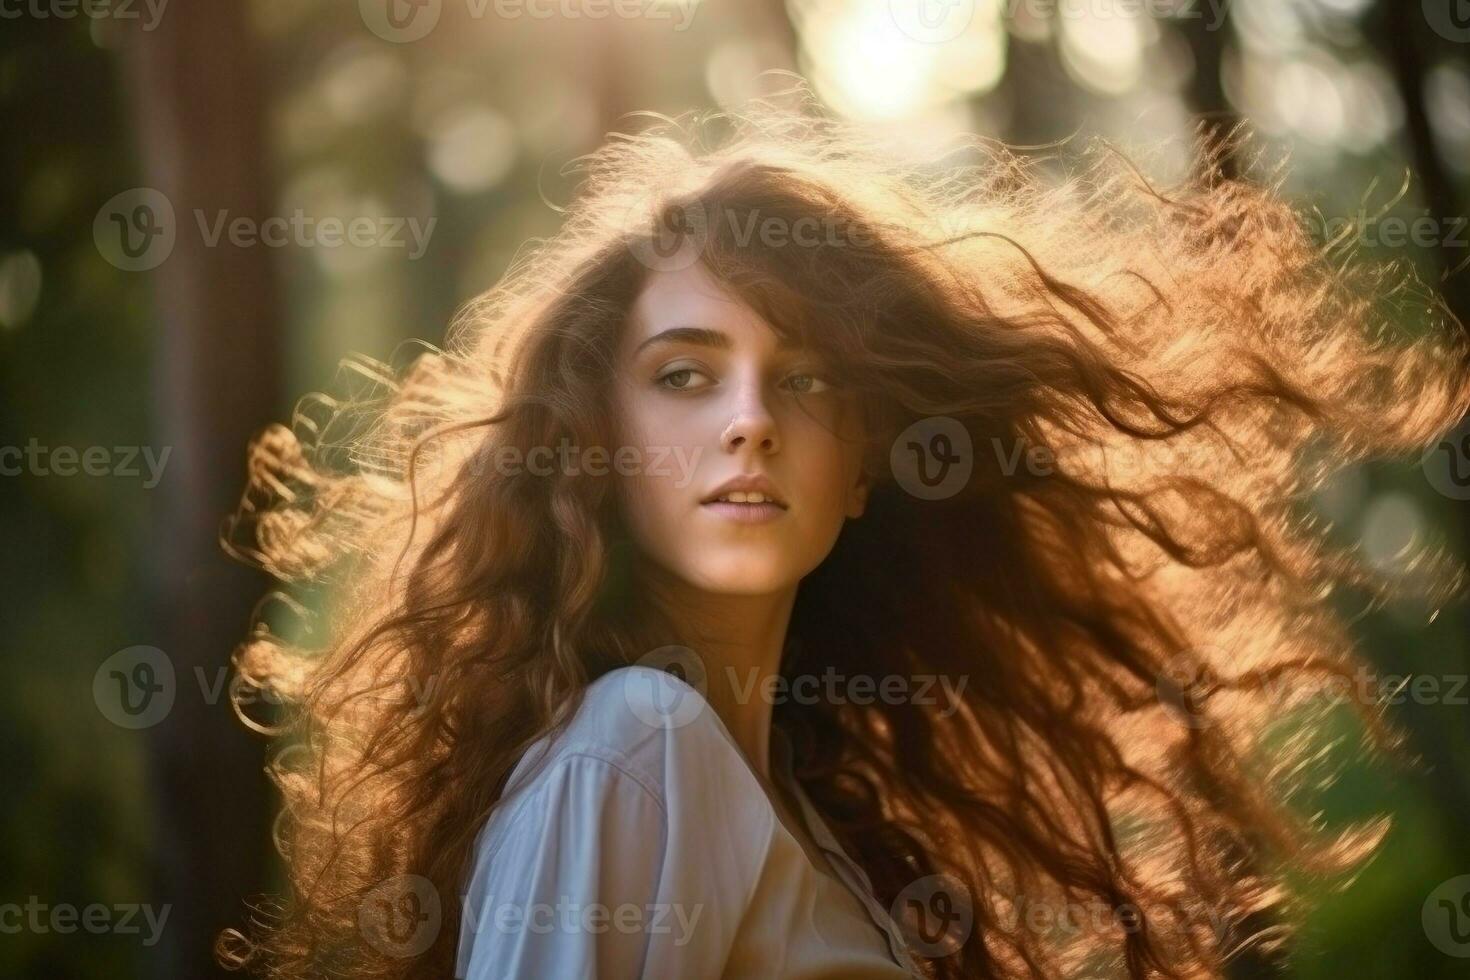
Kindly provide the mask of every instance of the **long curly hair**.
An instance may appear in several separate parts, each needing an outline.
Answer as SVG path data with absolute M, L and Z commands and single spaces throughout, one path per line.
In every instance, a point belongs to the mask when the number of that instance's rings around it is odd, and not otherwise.
M 608 395 L 623 320 L 652 267 L 696 259 L 783 335 L 819 352 L 864 408 L 872 485 L 866 514 L 846 524 L 828 558 L 799 584 L 781 673 L 949 677 L 947 703 L 778 703 L 774 720 L 793 736 L 797 778 L 883 901 L 900 913 L 916 883 L 938 882 L 972 925 L 921 961 L 934 976 L 1216 977 L 1241 949 L 1279 950 L 1302 912 L 1296 877 L 1349 875 L 1381 843 L 1389 817 L 1331 829 L 1295 804 L 1320 774 L 1332 693 L 1365 669 L 1334 595 L 1344 590 L 1382 602 L 1408 587 L 1442 601 L 1465 593 L 1460 566 L 1428 546 L 1408 566 L 1424 576 L 1387 575 L 1330 535 L 1308 499 L 1342 465 L 1425 450 L 1470 409 L 1470 363 L 1456 323 L 1404 265 L 1365 262 L 1346 241 L 1315 242 L 1273 178 L 1253 183 L 1224 179 L 1208 150 L 1188 177 L 1160 187 L 1105 142 L 1024 153 L 972 136 L 916 163 L 825 111 L 804 84 L 733 110 L 661 117 L 575 161 L 582 176 L 560 232 L 520 252 L 503 279 L 456 314 L 445 342 L 400 365 L 349 358 L 346 393 L 313 397 L 251 444 L 249 486 L 222 534 L 227 549 L 290 585 L 264 603 L 235 658 L 239 715 L 283 746 L 267 768 L 284 797 L 277 833 L 290 893 L 256 902 L 250 927 L 220 934 L 219 960 L 274 978 L 451 976 L 473 843 L 523 751 L 570 716 L 591 680 L 670 642 L 668 626 L 645 601 L 611 475 L 507 469 L 490 461 L 539 447 L 613 445 Z M 969 474 L 943 494 L 917 488 L 904 460 L 932 448 Z M 405 945 L 374 916 L 407 889 L 432 926 Z M 1401 751 L 1402 735 L 1362 698 L 1348 698 L 1369 745 Z M 748 234 L 772 218 L 791 235 Z

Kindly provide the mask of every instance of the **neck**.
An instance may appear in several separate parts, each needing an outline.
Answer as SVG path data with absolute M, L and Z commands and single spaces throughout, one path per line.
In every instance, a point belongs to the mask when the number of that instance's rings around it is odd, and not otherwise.
M 701 590 L 660 571 L 654 570 L 645 578 L 651 598 L 660 606 L 677 630 L 677 641 L 697 653 L 707 675 L 706 699 L 727 728 L 753 769 L 764 779 L 770 778 L 770 735 L 773 710 L 772 685 L 779 672 L 788 626 L 797 591 L 795 584 L 774 593 L 754 595 L 717 594 Z

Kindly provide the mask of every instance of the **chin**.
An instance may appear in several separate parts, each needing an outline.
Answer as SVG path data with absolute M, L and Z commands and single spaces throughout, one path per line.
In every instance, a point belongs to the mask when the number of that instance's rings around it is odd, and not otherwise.
M 767 563 L 759 558 L 746 555 L 732 555 L 728 559 L 713 562 L 705 561 L 696 569 L 690 569 L 688 580 L 703 590 L 714 594 L 737 595 L 765 595 L 778 592 L 798 582 L 802 576 L 786 561 Z

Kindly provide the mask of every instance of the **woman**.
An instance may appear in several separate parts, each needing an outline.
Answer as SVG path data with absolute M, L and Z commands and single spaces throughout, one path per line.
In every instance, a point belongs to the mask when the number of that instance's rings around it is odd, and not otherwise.
M 1235 951 L 1278 946 L 1298 913 L 1284 875 L 1349 873 L 1374 851 L 1387 821 L 1326 833 L 1285 804 L 1309 772 L 1321 688 L 1363 667 L 1327 600 L 1334 584 L 1393 593 L 1300 512 L 1301 499 L 1346 462 L 1425 448 L 1470 407 L 1464 344 L 1424 293 L 1417 340 L 1386 340 L 1382 300 L 1417 295 L 1389 271 L 1346 262 L 1308 240 L 1294 211 L 1268 191 L 1206 177 L 1160 192 L 1105 149 L 1059 180 L 1009 151 L 972 139 L 970 164 L 907 169 L 820 110 L 804 87 L 792 108 L 773 103 L 612 140 L 586 159 L 587 180 L 564 225 L 455 319 L 448 343 L 401 372 L 358 361 L 379 390 L 318 402 L 252 446 L 252 478 L 227 544 L 285 581 L 330 587 L 329 627 L 293 637 L 263 621 L 235 657 L 243 678 L 300 706 L 273 728 L 291 740 L 270 771 L 285 795 L 281 835 L 292 894 L 245 935 L 226 933 L 220 958 L 276 976 L 1052 976 L 1218 976 Z M 1366 704 L 1350 702 L 1381 745 L 1394 741 Z M 1432 579 L 1445 594 L 1462 590 L 1457 572 Z M 712 147 L 703 123 L 734 124 Z

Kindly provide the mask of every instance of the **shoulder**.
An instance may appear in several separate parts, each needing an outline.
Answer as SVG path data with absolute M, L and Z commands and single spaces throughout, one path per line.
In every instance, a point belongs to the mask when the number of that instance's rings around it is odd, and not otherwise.
M 573 717 L 559 730 L 546 734 L 529 747 L 506 784 L 501 809 L 518 811 L 527 799 L 561 791 L 571 773 L 580 773 L 585 794 L 646 794 L 662 809 L 686 815 L 721 804 L 733 806 L 729 818 L 770 807 L 768 800 L 723 724 L 698 689 L 667 671 L 632 664 L 606 673 L 587 686 Z
M 533 743 L 511 776 L 504 793 L 479 833 L 466 891 L 457 975 L 716 975 L 767 866 L 778 821 L 770 802 L 721 722 L 696 688 L 663 671 L 633 665 L 612 671 L 589 684 L 567 724 Z M 578 906 L 588 910 L 631 906 L 702 913 L 694 942 L 669 944 L 662 932 L 545 935 L 535 929 L 506 932 L 497 923 L 508 902 L 512 912 Z M 651 963 L 680 965 L 678 970 L 643 968 Z
M 663 671 L 636 665 L 613 670 L 590 684 L 568 724 L 533 743 L 513 773 L 501 799 L 479 832 L 475 848 L 478 871 L 489 873 L 491 866 L 534 866 L 547 862 L 571 862 L 576 868 L 561 868 L 548 878 L 581 873 L 589 866 L 648 859 L 683 876 L 704 875 L 724 882 L 731 896 L 750 893 L 779 824 L 772 804 L 717 715 L 696 688 Z M 625 848 L 637 840 L 646 847 Z

